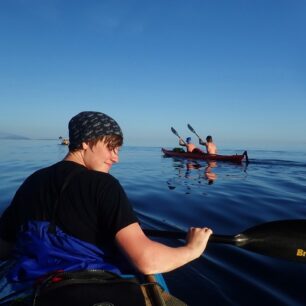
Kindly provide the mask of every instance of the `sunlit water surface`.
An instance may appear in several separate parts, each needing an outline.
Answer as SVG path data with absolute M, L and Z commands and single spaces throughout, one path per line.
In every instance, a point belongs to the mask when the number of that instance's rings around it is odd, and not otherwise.
M 235 164 L 227 162 L 208 163 L 204 161 L 183 160 L 163 157 L 160 148 L 142 147 L 124 147 L 121 151 L 119 164 L 113 167 L 111 174 L 120 180 L 138 215 L 143 227 L 167 230 L 187 230 L 189 226 L 210 226 L 216 234 L 235 235 L 253 226 L 270 221 L 288 219 L 305 219 L 306 213 L 306 149 L 287 152 L 283 150 L 248 150 L 250 164 Z M 186 266 L 164 275 L 172 293 L 192 305 L 306 305 L 305 286 L 306 264 L 293 262 L 261 255 L 235 246 L 214 243 L 210 243 L 204 256 Z M 3 140 L 0 154 L 0 214 L 9 203 L 18 187 L 28 175 L 39 168 L 49 165 L 63 158 L 67 152 L 67 146 L 59 145 L 56 140 Z M 242 153 L 242 150 L 219 149 L 224 154 Z M 179 246 L 183 242 L 172 240 L 162 240 L 170 245 Z

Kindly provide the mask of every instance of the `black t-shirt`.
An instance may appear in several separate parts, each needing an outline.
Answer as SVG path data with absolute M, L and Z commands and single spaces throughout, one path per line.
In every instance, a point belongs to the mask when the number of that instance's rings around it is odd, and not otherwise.
M 89 170 L 83 166 L 70 161 L 61 161 L 49 167 L 37 171 L 27 178 L 17 191 L 12 202 L 3 214 L 0 220 L 0 236 L 4 241 L 14 242 L 21 225 L 30 220 L 51 221 L 56 201 L 59 196 L 61 189 L 67 178 L 73 172 L 66 187 L 62 193 L 56 211 L 55 223 L 65 232 L 80 239 L 102 247 L 111 242 L 118 231 L 127 226 L 138 221 L 138 220 L 119 181 L 109 174 L 96 171 Z

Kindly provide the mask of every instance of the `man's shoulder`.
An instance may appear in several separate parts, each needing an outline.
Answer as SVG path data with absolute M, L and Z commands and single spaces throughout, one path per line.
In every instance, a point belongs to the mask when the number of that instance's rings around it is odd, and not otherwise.
M 57 164 L 54 164 L 52 165 L 38 169 L 31 174 L 28 178 L 28 179 L 33 178 L 44 176 L 48 175 L 50 172 L 54 171 L 53 169 L 55 168 Z
M 93 170 L 90 170 L 86 169 L 85 171 L 81 171 L 78 176 L 79 179 L 85 183 L 94 184 L 110 185 L 120 185 L 119 181 L 113 176 L 111 174 Z

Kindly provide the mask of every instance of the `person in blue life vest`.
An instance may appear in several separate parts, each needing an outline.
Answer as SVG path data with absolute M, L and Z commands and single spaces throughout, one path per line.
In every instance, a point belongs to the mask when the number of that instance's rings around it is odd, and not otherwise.
M 184 146 L 185 146 L 188 153 L 203 153 L 203 151 L 195 146 L 191 141 L 192 140 L 191 137 L 187 137 L 185 142 L 182 138 L 179 138 L 179 145 Z
M 112 118 L 102 112 L 86 111 L 78 114 L 69 121 L 69 151 L 64 159 L 48 167 L 36 171 L 25 180 L 17 191 L 12 201 L 0 218 L 0 259 L 10 261 L 6 274 L 0 273 L 0 301 L 5 301 L 5 287 L 12 296 L 12 291 L 20 292 L 26 287 L 31 290 L 33 283 L 40 277 L 56 270 L 71 271 L 81 269 L 103 269 L 118 273 L 125 273 L 125 267 L 130 265 L 134 269 L 144 274 L 164 273 L 173 270 L 201 256 L 205 249 L 212 230 L 206 227 L 191 227 L 188 232 L 185 245 L 178 247 L 172 247 L 152 240 L 145 235 L 121 184 L 109 173 L 113 165 L 119 162 L 119 150 L 123 143 L 123 133 L 117 122 Z M 123 254 L 122 261 L 118 253 Z

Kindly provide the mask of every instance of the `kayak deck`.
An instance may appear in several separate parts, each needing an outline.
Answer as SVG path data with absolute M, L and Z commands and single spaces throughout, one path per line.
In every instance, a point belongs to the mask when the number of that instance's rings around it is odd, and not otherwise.
M 248 158 L 247 151 L 244 151 L 243 154 L 237 155 L 239 154 L 233 155 L 225 155 L 201 153 L 196 153 L 182 152 L 170 150 L 163 148 L 161 149 L 165 156 L 170 157 L 175 157 L 191 159 L 211 160 L 218 161 L 228 161 L 232 162 L 241 163 L 245 157 L 245 159 L 248 163 Z
M 0 261 L 0 273 L 1 281 L 0 304 L 10 305 L 17 301 L 22 302 L 22 305 L 37 305 L 52 306 L 57 305 L 61 306 L 80 305 L 102 305 L 105 298 L 105 305 L 132 306 L 138 305 L 155 306 L 169 305 L 178 306 L 188 306 L 185 303 L 169 293 L 169 290 L 162 274 L 146 275 L 134 275 L 130 274 L 117 276 L 113 273 L 102 270 L 60 271 L 54 273 L 40 279 L 34 287 L 30 281 L 19 285 L 15 288 L 5 276 L 13 264 L 8 261 Z M 35 299 L 33 304 L 33 295 L 35 291 Z

